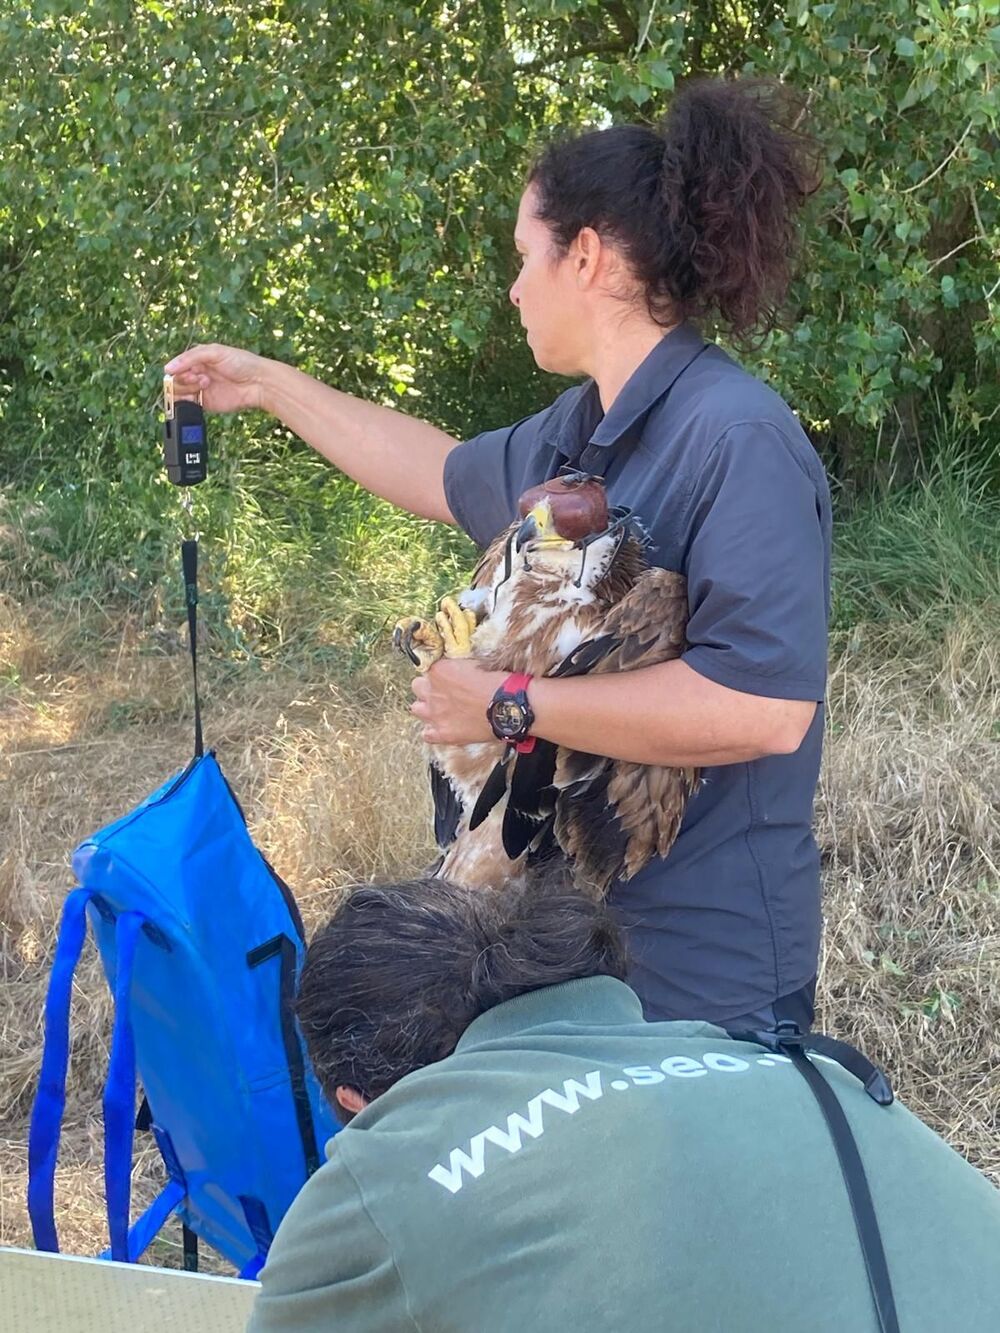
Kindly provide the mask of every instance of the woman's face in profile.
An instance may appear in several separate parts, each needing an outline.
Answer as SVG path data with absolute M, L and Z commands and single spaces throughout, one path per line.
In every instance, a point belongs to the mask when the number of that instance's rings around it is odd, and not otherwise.
M 560 257 L 548 226 L 535 215 L 535 188 L 530 185 L 521 198 L 513 242 L 520 259 L 520 271 L 509 293 L 511 301 L 516 306 L 536 363 L 543 370 L 564 375 L 579 374 L 584 364 L 581 345 L 582 324 L 581 293 L 574 280 L 569 254 Z

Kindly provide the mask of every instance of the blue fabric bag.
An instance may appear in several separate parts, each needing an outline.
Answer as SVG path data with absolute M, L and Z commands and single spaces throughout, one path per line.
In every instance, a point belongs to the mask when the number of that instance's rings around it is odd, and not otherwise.
M 291 1007 L 304 950 L 302 922 L 292 896 L 250 840 L 243 814 L 213 754 L 201 755 L 200 718 L 196 705 L 196 758 L 130 813 L 84 841 L 72 858 L 79 885 L 66 899 L 46 1003 L 44 1052 L 29 1134 L 29 1210 L 37 1248 L 56 1252 L 54 1178 L 66 1088 L 72 979 L 90 922 L 115 1004 L 111 1055 L 104 1096 L 105 1188 L 111 1246 L 105 1257 L 135 1262 L 172 1213 L 185 1223 L 185 1260 L 193 1250 L 191 1232 L 218 1250 L 249 1277 L 261 1268 L 274 1232 L 299 1189 L 319 1164 L 323 1145 L 338 1129 L 310 1067 Z M 169 1182 L 150 1208 L 130 1227 L 130 1191 L 137 1070 L 145 1096 L 138 1123 L 155 1134 Z M 188 579 L 189 613 L 193 620 L 194 575 Z

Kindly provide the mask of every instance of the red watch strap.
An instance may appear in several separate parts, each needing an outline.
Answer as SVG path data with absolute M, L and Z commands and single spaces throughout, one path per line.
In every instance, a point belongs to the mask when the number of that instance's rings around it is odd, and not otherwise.
M 525 673 L 512 673 L 506 679 L 501 687 L 504 692 L 515 693 L 522 690 L 526 690 L 528 686 L 533 679 L 532 675 Z

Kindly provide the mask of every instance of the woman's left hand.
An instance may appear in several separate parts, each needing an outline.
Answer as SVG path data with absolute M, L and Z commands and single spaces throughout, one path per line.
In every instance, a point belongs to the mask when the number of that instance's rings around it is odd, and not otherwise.
M 486 710 L 496 691 L 506 678 L 506 673 L 485 671 L 472 660 L 442 658 L 430 668 L 428 672 L 415 678 L 411 685 L 415 700 L 411 705 L 411 711 L 423 724 L 422 737 L 425 742 L 436 745 L 462 745 L 494 740 L 494 735 L 486 717 Z

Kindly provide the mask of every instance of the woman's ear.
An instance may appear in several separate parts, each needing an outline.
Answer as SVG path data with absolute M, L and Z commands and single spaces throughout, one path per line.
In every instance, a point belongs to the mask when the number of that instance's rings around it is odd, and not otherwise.
M 601 256 L 602 244 L 600 236 L 594 228 L 584 227 L 578 234 L 575 241 L 574 265 L 578 281 L 583 285 L 588 285 L 596 275 Z

